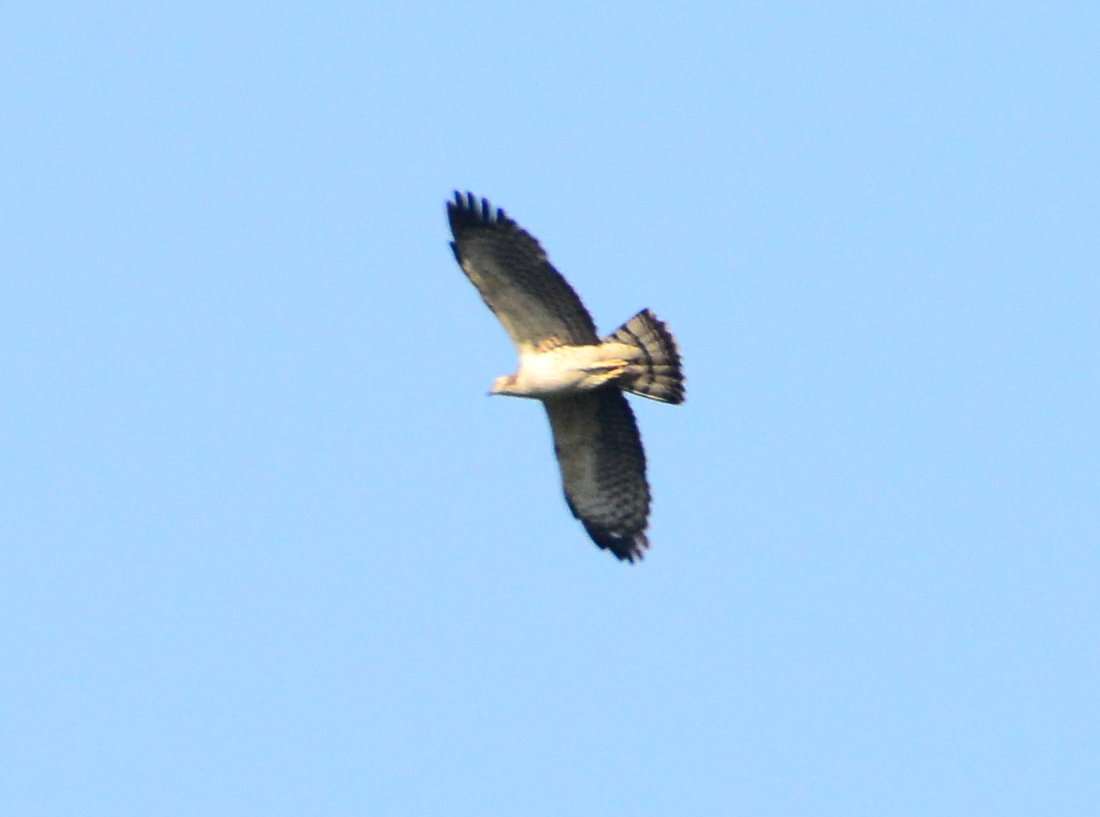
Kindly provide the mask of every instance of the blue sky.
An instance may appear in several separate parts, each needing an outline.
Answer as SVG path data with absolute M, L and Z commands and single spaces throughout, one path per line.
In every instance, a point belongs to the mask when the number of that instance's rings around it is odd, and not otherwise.
M 857 815 L 1092 815 L 1100 798 L 1100 433 L 1100 157 L 1096 100 L 1100 15 L 1091 4 L 703 4 L 689 5 L 358 4 L 291 7 L 121 3 L 8 7 L 0 31 L 0 98 L 5 116 L 0 231 L 0 367 L 4 380 L 0 517 L 0 804 L 6 814 L 33 815 Z M 685 353 L 689 402 L 678 408 L 635 400 L 655 495 L 651 552 L 640 566 L 621 565 L 591 544 L 562 501 L 545 416 L 531 402 L 484 396 L 492 379 L 515 365 L 509 341 L 451 259 L 443 206 L 454 187 L 489 196 L 540 239 L 607 332 L 643 306 L 667 320 Z

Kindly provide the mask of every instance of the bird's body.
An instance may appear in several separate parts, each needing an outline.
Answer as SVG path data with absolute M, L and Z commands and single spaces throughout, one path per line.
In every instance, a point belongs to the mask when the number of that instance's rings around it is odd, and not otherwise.
M 637 348 L 613 342 L 605 344 L 559 346 L 545 351 L 529 350 L 520 352 L 518 369 L 515 374 L 502 377 L 495 381 L 492 393 L 542 399 L 570 394 L 601 387 L 621 375 L 629 364 L 639 356 Z
M 599 339 L 590 315 L 565 279 L 553 268 L 537 241 L 486 200 L 456 193 L 448 208 L 455 258 L 513 340 L 520 358 L 516 373 L 497 378 L 490 393 L 540 399 L 548 412 L 568 506 L 600 548 L 610 549 L 618 558 L 633 561 L 649 546 L 646 534 L 650 500 L 644 452 L 634 416 L 623 394 L 624 390 L 667 403 L 681 403 L 684 396 L 680 358 L 674 339 L 660 320 L 644 309 L 607 337 Z

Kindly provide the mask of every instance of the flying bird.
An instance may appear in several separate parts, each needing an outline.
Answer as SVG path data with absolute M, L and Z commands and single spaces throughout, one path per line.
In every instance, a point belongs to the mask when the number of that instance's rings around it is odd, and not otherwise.
M 623 391 L 675 405 L 684 402 L 684 382 L 677 345 L 670 332 L 649 310 L 642 310 L 612 333 L 600 339 L 590 315 L 572 288 L 551 263 L 538 241 L 487 200 L 457 192 L 447 206 L 454 257 L 515 344 L 519 360 L 516 373 L 496 378 L 489 393 L 539 399 L 548 413 L 567 505 L 596 544 L 624 561 L 640 559 L 649 545 L 646 535 L 650 503 L 645 456 L 635 418 Z

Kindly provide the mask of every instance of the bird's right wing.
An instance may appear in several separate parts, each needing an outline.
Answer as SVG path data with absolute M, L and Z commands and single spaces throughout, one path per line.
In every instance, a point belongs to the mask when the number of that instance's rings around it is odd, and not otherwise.
M 447 204 L 448 217 L 454 240 L 451 245 L 458 263 L 519 348 L 546 348 L 558 345 L 585 345 L 599 342 L 592 319 L 573 289 L 550 263 L 538 242 L 499 209 L 494 211 L 485 198 L 478 202 L 471 192 L 464 197 L 456 191 L 454 201 Z

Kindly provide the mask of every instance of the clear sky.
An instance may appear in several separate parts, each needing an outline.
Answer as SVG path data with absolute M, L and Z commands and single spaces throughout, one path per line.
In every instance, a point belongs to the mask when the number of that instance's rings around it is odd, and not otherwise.
M 0 28 L 0 376 L 0 811 L 8 815 L 448 815 L 775 815 L 1095 815 L 1100 801 L 1100 135 L 1100 14 L 1095 4 L 606 4 L 471 4 L 8 4 Z M 684 350 L 689 401 L 678 408 L 635 399 L 655 498 L 650 555 L 639 565 L 620 564 L 592 544 L 563 504 L 546 419 L 536 403 L 485 395 L 493 378 L 514 370 L 509 340 L 451 259 L 443 204 L 455 187 L 490 197 L 539 238 L 607 332 L 643 306 L 667 320 Z

